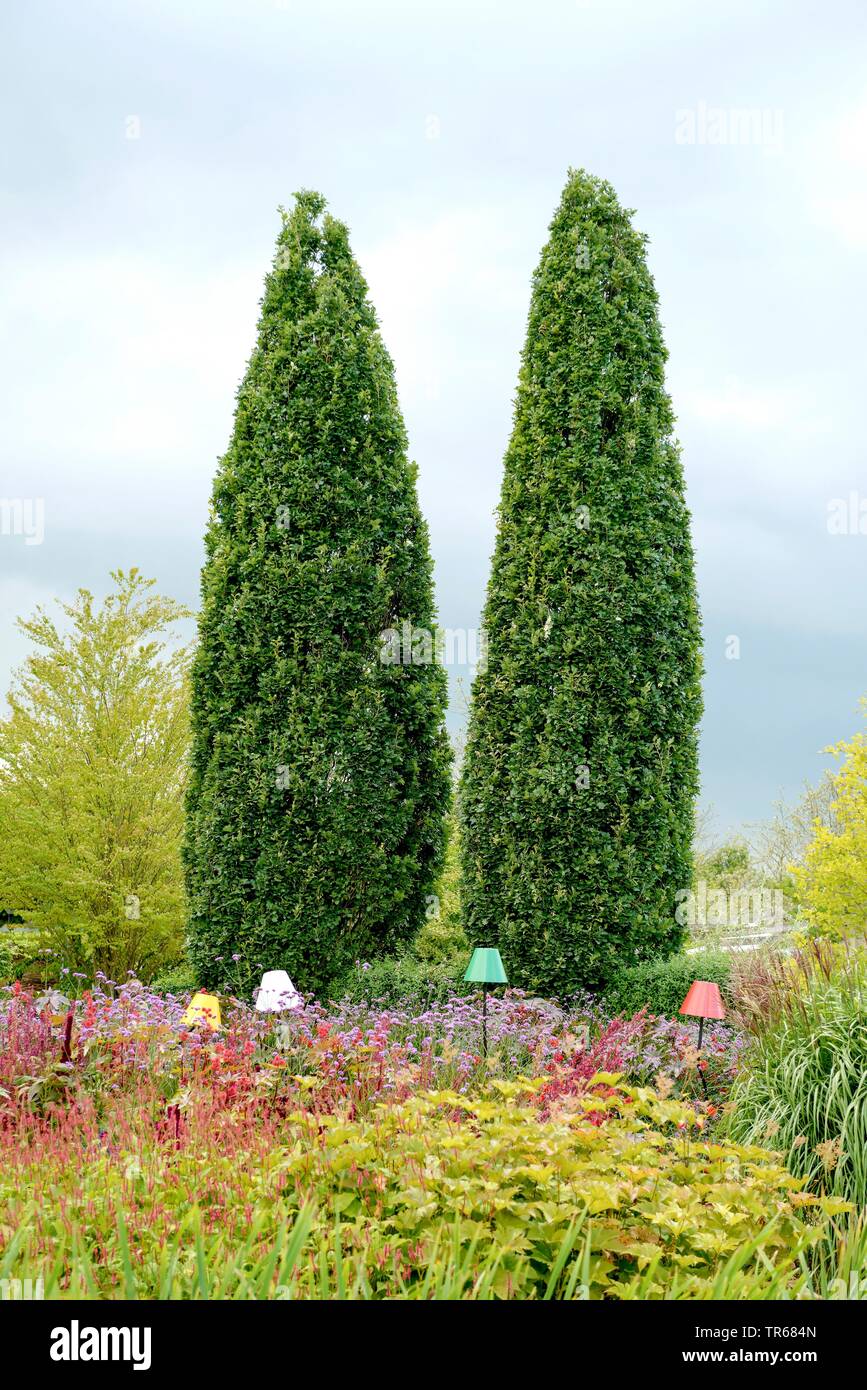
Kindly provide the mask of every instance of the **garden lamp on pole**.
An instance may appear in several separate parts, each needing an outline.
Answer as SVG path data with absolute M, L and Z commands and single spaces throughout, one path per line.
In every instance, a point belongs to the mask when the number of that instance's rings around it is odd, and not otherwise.
M 481 984 L 483 989 L 483 1010 L 482 1015 L 483 1037 L 482 1055 L 487 1056 L 487 993 L 490 985 L 507 984 L 507 976 L 498 950 L 494 948 L 480 948 L 475 948 L 464 978 L 465 982 Z
M 272 970 L 264 972 L 255 1002 L 255 1009 L 260 1012 L 278 1012 L 295 1011 L 303 1008 L 304 1000 L 296 989 L 287 972 L 283 970 Z
M 203 992 L 196 992 L 191 1000 L 181 1020 L 183 1026 L 193 1028 L 206 1027 L 213 1031 L 218 1031 L 222 1028 L 219 1001 L 216 996 Z
M 722 1002 L 719 987 L 716 983 L 696 980 L 691 986 L 679 1012 L 683 1015 L 699 1017 L 698 1050 L 702 1048 L 704 1023 L 706 1019 L 723 1020 L 726 1015 L 725 1008 Z M 707 1095 L 707 1087 L 703 1069 L 701 1075 L 703 1090 Z

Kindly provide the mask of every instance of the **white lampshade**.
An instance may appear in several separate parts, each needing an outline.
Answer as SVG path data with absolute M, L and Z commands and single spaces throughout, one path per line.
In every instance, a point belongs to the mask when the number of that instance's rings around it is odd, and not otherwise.
M 303 998 L 295 988 L 287 972 L 282 970 L 265 971 L 256 999 L 255 1006 L 258 1011 L 266 1011 L 281 1012 L 300 1009 L 304 1006 Z

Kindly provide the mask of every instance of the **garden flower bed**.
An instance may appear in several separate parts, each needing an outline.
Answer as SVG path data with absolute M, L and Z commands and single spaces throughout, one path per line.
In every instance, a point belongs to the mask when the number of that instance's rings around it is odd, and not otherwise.
M 481 1006 L 477 998 L 455 995 L 443 1003 L 416 1010 L 355 1003 L 312 1004 L 280 1021 L 237 1000 L 224 1002 L 224 1028 L 218 1033 L 183 1026 L 187 997 L 157 994 L 134 980 L 118 988 L 106 980 L 74 1001 L 56 992 L 39 995 L 16 986 L 0 992 L 0 1032 L 5 1044 L 0 1062 L 0 1080 L 7 1108 L 17 1101 L 37 1111 L 59 1096 L 85 1093 L 94 1097 L 141 1088 L 169 1102 L 191 1085 L 207 1081 L 213 1095 L 236 1101 L 288 1104 L 301 1094 L 314 1095 L 320 1111 L 348 1105 L 358 1112 L 383 1099 L 403 1099 L 421 1089 L 448 1087 L 465 1094 L 492 1077 L 543 1077 L 540 1104 L 579 1088 L 596 1071 L 617 1071 L 638 1084 L 661 1083 L 665 1092 L 702 1103 L 701 1071 L 716 1106 L 724 1100 L 737 1067 L 741 1037 L 723 1024 L 708 1030 L 701 1056 L 696 1051 L 694 1029 L 640 1012 L 629 1019 L 606 1017 L 590 995 L 579 999 L 565 1012 L 514 991 L 488 1001 L 488 1054 L 483 1058 Z
M 260 1015 L 242 1003 L 227 1003 L 223 1031 L 191 1030 L 182 1024 L 185 999 L 158 996 L 134 981 L 117 990 L 105 983 L 74 1001 L 7 989 L 0 1011 L 0 1215 L 5 1275 L 37 1268 L 54 1296 L 230 1297 L 347 1294 L 364 1297 L 772 1297 L 804 1280 L 804 1256 L 821 1236 L 824 1199 L 803 1193 L 773 1154 L 717 1141 L 711 1133 L 717 1106 L 698 1098 L 696 1050 L 687 1028 L 640 1014 L 629 1020 L 605 1020 L 587 999 L 562 1016 L 515 993 L 489 1004 L 489 1056 L 479 1054 L 480 1005 L 461 997 L 419 1013 L 357 1005 L 310 1006 L 286 1021 Z M 711 1037 L 712 1081 L 722 1087 L 736 1064 L 737 1038 L 718 1029 Z

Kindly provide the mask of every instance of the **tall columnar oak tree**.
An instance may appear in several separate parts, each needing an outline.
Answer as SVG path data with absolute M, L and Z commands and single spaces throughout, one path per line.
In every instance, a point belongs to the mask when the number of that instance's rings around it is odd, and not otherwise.
M 262 968 L 287 968 L 301 989 L 320 990 L 354 962 L 393 950 L 418 930 L 442 855 L 451 757 L 444 728 L 445 672 L 424 658 L 424 642 L 393 647 L 381 634 L 434 628 L 432 565 L 390 361 L 344 226 L 328 215 L 320 195 L 303 191 L 283 223 L 262 304 L 257 343 L 238 394 L 233 435 L 217 476 L 206 546 L 200 638 L 192 682 L 193 755 L 185 855 L 190 912 L 189 949 L 203 983 L 220 982 L 233 955 L 248 987 Z
M 642 236 L 633 229 L 610 184 L 571 171 L 534 279 L 484 620 L 489 644 L 487 667 L 475 681 L 461 796 L 465 914 L 472 941 L 499 946 L 512 982 L 555 993 L 603 983 L 617 966 L 674 950 L 679 942 L 675 893 L 690 886 L 693 803 L 697 788 L 697 726 L 701 711 L 700 640 L 689 519 L 670 403 L 664 388 L 664 349 Z

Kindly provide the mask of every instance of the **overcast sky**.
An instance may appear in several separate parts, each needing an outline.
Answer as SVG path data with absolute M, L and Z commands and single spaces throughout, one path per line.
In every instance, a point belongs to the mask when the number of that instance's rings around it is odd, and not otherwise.
M 392 355 L 434 550 L 440 618 L 445 627 L 476 628 L 485 588 L 532 272 L 570 164 L 609 179 L 650 240 L 694 528 L 706 647 L 703 792 L 720 832 L 760 818 L 828 764 L 821 749 L 859 727 L 858 697 L 867 692 L 867 536 L 828 518 L 834 498 L 867 502 L 864 430 L 867 203 L 867 13 L 862 2 L 622 0 L 301 3 L 294 0 L 33 0 L 3 9 L 0 25 L 0 325 L 0 499 L 44 499 L 44 537 L 38 545 L 38 515 L 7 508 L 0 535 L 0 685 L 26 653 L 14 618 L 83 585 L 104 593 L 110 568 L 137 565 L 168 593 L 195 606 L 211 477 L 230 435 L 235 390 L 252 346 L 261 287 L 280 222 L 276 211 L 300 187 L 317 187 L 348 226 Z M 456 691 L 449 722 L 457 730 L 466 715 Z

